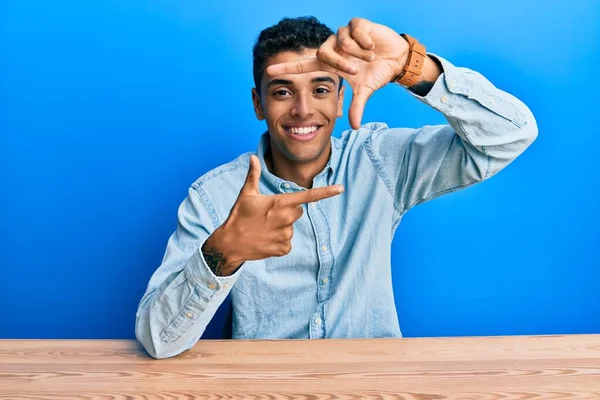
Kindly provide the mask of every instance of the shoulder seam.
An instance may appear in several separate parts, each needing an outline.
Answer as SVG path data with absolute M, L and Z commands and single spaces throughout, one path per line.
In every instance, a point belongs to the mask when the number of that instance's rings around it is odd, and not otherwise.
M 217 229 L 220 225 L 220 221 L 211 199 L 208 194 L 204 189 L 201 184 L 196 185 L 192 185 L 192 189 L 197 193 L 210 216 L 211 220 L 213 224 L 213 229 Z
M 233 162 L 235 163 L 226 164 L 219 167 L 205 174 L 196 180 L 191 186 L 195 188 L 201 186 L 222 175 L 226 173 L 234 171 L 245 166 L 247 167 L 250 163 Z

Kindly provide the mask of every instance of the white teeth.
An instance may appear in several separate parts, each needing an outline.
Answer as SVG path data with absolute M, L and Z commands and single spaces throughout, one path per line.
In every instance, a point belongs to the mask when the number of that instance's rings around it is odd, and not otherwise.
M 314 132 L 318 129 L 318 126 L 312 126 L 308 127 L 303 127 L 299 128 L 295 127 L 289 127 L 288 130 L 289 131 L 294 134 L 301 135 L 306 135 L 310 134 Z

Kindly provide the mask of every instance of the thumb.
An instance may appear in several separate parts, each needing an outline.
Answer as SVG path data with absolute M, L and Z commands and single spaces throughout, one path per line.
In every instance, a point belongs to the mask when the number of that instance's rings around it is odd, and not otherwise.
M 248 173 L 244 184 L 241 190 L 240 195 L 256 195 L 260 194 L 259 189 L 259 184 L 261 173 L 261 165 L 259 160 L 257 156 L 251 154 L 250 159 L 250 163 Z
M 358 86 L 354 92 L 353 90 L 353 95 L 351 103 L 349 109 L 349 118 L 350 124 L 353 129 L 357 129 L 360 128 L 362 118 L 365 106 L 367 101 L 373 93 L 373 90 L 365 86 Z

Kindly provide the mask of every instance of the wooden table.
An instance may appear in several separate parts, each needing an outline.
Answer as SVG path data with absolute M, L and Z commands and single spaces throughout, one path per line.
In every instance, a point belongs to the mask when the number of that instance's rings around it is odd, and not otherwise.
M 415 400 L 468 399 L 500 400 L 505 399 L 600 399 L 600 335 L 570 335 L 566 336 L 531 336 L 495 337 L 288 341 L 226 341 L 202 340 L 192 349 L 172 358 L 159 360 L 151 359 L 137 342 L 128 340 L 0 340 L 0 399 L 266 399 L 411 399 Z

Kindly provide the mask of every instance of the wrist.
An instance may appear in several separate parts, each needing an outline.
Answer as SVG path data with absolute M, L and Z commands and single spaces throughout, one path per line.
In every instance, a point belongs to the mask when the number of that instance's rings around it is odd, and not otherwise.
M 435 83 L 441 74 L 442 74 L 443 70 L 440 63 L 435 59 L 427 55 L 424 61 L 423 71 L 421 72 L 420 81 L 424 81 L 428 82 Z
M 218 276 L 228 276 L 234 274 L 238 269 L 246 261 L 234 251 L 235 247 L 231 242 L 231 236 L 222 225 L 214 231 L 202 245 L 201 250 L 208 265 L 212 272 Z
M 398 67 L 401 67 L 401 71 L 392 78 L 392 82 L 398 83 L 400 85 L 406 87 L 410 87 L 420 82 L 425 62 L 427 55 L 425 46 L 408 34 L 403 33 L 399 35 L 405 40 L 408 45 L 408 51 L 404 53 L 398 63 Z
M 400 77 L 403 73 L 406 65 L 408 61 L 408 50 L 400 59 L 395 62 L 394 74 L 392 78 L 392 81 L 394 81 Z
M 412 92 L 422 97 L 424 97 L 428 94 L 443 71 L 441 66 L 437 60 L 428 56 L 424 60 L 424 66 L 420 76 L 420 81 L 407 88 Z

